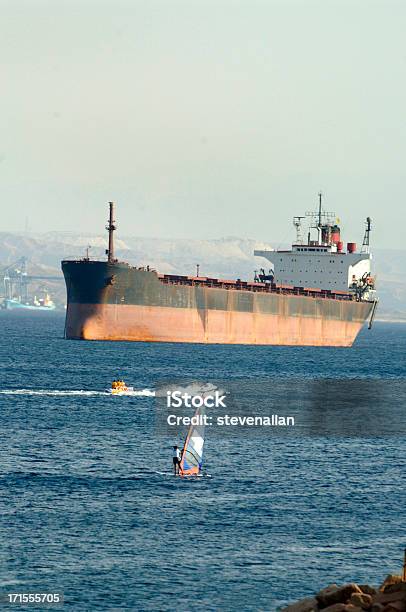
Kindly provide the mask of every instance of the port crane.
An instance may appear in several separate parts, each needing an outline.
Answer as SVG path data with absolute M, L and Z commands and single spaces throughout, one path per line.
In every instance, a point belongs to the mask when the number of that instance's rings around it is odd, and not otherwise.
M 6 299 L 12 299 L 16 294 L 20 301 L 25 302 L 28 300 L 28 284 L 38 280 L 63 282 L 63 276 L 28 275 L 27 270 L 27 257 L 21 257 L 11 264 L 5 266 L 0 270 L 3 277 L 3 297 Z

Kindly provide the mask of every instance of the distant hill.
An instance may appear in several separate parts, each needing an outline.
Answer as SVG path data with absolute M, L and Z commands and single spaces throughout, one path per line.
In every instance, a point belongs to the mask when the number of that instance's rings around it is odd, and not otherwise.
M 200 275 L 216 277 L 251 279 L 255 269 L 262 267 L 267 268 L 267 261 L 253 255 L 254 249 L 272 249 L 272 243 L 265 243 L 236 237 L 208 240 L 157 239 L 136 237 L 116 237 L 116 253 L 118 258 L 138 265 L 149 265 L 163 273 L 196 274 L 196 264 L 200 264 Z M 39 234 L 2 233 L 0 235 L 0 265 L 4 267 L 11 264 L 23 256 L 27 257 L 29 275 L 60 275 L 60 260 L 66 257 L 83 257 L 86 249 L 90 245 L 90 257 L 105 258 L 106 236 L 55 232 Z M 374 251 L 374 271 L 377 275 L 380 302 L 378 319 L 406 320 L 406 250 L 379 250 Z M 34 291 L 41 286 L 48 286 L 59 305 L 65 302 L 65 289 L 62 283 L 39 281 L 31 286 Z

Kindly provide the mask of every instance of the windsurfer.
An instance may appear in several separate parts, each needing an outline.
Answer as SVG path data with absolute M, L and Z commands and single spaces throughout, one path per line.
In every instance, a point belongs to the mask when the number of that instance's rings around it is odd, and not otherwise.
M 173 459 L 174 475 L 179 475 L 181 458 L 181 452 L 176 444 L 173 447 L 173 453 L 172 455 Z

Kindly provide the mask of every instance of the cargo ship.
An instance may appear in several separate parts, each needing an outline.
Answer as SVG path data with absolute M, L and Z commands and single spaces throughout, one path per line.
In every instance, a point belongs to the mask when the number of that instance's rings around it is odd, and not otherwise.
M 42 312 L 51 312 L 55 310 L 55 304 L 51 299 L 48 293 L 46 293 L 43 298 L 37 299 L 36 295 L 32 301 L 24 301 L 20 298 L 5 298 L 2 305 L 2 308 L 9 311 L 23 312 L 27 311 Z
M 319 346 L 350 347 L 364 323 L 369 319 L 371 327 L 377 304 L 375 281 L 371 274 L 370 232 L 371 220 L 367 218 L 363 243 L 359 253 L 355 243 L 348 243 L 345 250 L 335 213 L 324 212 L 320 193 L 318 211 L 294 218 L 296 237 L 290 250 L 255 251 L 255 255 L 270 262 L 269 273 L 263 267 L 252 281 L 232 280 L 194 276 L 161 274 L 147 266 L 136 267 L 115 258 L 113 235 L 116 228 L 114 217 L 114 203 L 110 202 L 107 257 L 105 261 L 93 261 L 87 256 L 81 259 L 61 261 L 67 289 L 65 337 L 69 339 L 224 344 Z M 304 219 L 308 220 L 307 236 L 302 236 Z

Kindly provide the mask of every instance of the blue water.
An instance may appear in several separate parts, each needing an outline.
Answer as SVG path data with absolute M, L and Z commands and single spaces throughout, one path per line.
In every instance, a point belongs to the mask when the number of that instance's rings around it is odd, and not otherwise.
M 405 442 L 401 435 L 382 438 L 326 437 L 262 438 L 260 445 L 254 435 L 227 440 L 222 448 L 218 439 L 206 441 L 206 476 L 196 479 L 181 479 L 171 476 L 171 439 L 157 436 L 153 427 L 155 404 L 151 396 L 111 398 L 102 392 L 117 375 L 138 389 L 154 389 L 163 378 L 226 379 L 259 379 L 265 384 L 275 376 L 302 378 L 322 377 L 396 380 L 405 378 L 406 325 L 377 323 L 372 331 L 363 331 L 352 349 L 211 346 L 122 343 L 88 343 L 63 340 L 63 317 L 56 315 L 19 317 L 2 314 L 0 356 L 0 592 L 65 592 L 65 610 L 277 610 L 279 606 L 312 593 L 331 582 L 358 581 L 378 584 L 387 573 L 399 571 L 406 539 Z

